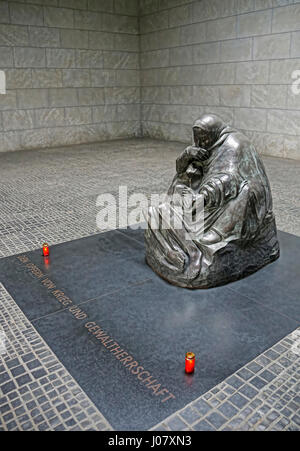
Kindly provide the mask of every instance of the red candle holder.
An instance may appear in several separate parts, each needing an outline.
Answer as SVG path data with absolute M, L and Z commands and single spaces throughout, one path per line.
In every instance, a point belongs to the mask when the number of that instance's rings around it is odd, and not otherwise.
M 194 372 L 195 366 L 195 354 L 191 352 L 187 352 L 189 353 L 186 353 L 185 366 L 185 372 L 188 374 L 190 374 Z
M 44 257 L 48 257 L 50 253 L 49 251 L 49 247 L 47 243 L 44 243 L 43 246 L 43 255 Z

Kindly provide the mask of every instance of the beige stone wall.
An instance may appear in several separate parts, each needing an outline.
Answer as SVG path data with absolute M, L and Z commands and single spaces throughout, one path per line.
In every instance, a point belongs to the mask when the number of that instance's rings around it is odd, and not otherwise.
M 6 95 L 0 95 L 0 151 L 45 147 L 95 141 L 113 138 L 135 136 L 140 134 L 139 38 L 138 31 L 138 0 L 36 0 L 4 1 L 0 0 L 0 69 L 6 73 L 7 89 Z
M 0 151 L 53 146 L 135 136 L 145 136 L 190 142 L 192 122 L 203 112 L 216 112 L 234 126 L 242 130 L 254 140 L 259 151 L 265 154 L 289 158 L 300 159 L 300 53 L 300 0 L 35 0 L 0 0 L 0 69 L 5 72 L 7 83 L 7 95 L 0 94 Z
M 295 159 L 300 159 L 300 84 L 296 84 L 300 76 L 300 2 L 288 0 L 141 0 L 141 34 L 142 125 L 144 136 L 183 141 L 190 141 L 192 122 L 203 112 L 216 112 L 234 126 L 244 131 L 254 140 L 259 151 L 264 154 Z M 298 94 L 293 92 L 292 85 L 295 81 Z

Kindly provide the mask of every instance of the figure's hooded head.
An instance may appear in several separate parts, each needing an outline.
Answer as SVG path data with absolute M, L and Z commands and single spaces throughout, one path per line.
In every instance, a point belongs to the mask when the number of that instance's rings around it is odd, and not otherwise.
M 216 115 L 212 114 L 203 114 L 195 123 L 193 127 L 193 133 L 195 146 L 209 150 L 218 140 L 222 132 L 227 126 L 221 118 Z

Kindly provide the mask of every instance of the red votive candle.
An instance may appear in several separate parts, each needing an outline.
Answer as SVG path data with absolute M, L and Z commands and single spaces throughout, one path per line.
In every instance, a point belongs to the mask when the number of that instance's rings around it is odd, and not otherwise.
M 44 243 L 43 246 L 43 255 L 44 257 L 48 257 L 49 255 L 49 247 L 47 243 Z
M 185 372 L 189 374 L 194 372 L 195 366 L 195 354 L 191 352 L 189 352 L 186 354 L 185 365 Z

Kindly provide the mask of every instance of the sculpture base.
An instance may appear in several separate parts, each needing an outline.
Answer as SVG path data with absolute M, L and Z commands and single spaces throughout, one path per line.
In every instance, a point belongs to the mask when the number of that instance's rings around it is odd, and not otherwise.
M 146 232 L 145 236 L 146 246 L 146 261 L 155 273 L 165 280 L 174 285 L 191 289 L 201 289 L 211 288 L 226 284 L 246 277 L 279 258 L 280 253 L 277 235 L 275 220 L 273 219 L 265 228 L 259 239 L 248 242 L 242 241 L 232 241 L 215 253 L 211 262 L 208 263 L 204 256 L 202 257 L 197 276 L 194 278 L 190 278 L 186 271 L 172 271 L 169 264 L 164 264 L 165 259 L 162 253 L 160 256 L 153 234 Z M 155 249 L 155 254 L 152 250 Z

